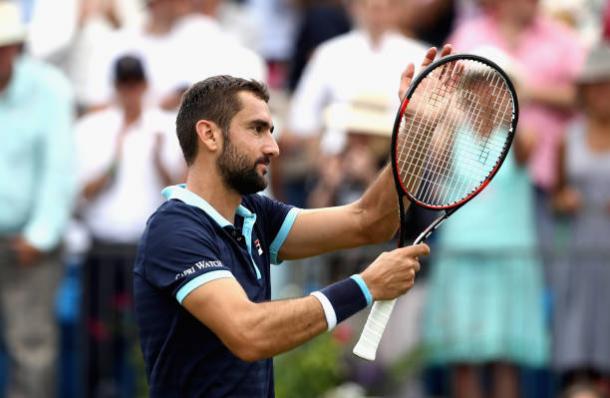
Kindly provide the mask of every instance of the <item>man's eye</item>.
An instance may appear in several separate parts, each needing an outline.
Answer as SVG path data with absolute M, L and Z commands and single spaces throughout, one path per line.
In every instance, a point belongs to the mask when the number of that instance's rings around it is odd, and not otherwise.
M 257 133 L 261 133 L 265 131 L 264 130 L 263 126 L 259 125 L 257 126 L 255 126 L 255 130 Z

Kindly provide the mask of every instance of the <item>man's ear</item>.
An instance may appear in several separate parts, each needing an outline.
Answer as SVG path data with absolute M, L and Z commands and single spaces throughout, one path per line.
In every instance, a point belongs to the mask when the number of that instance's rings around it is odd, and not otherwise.
M 223 137 L 222 132 L 218 125 L 212 121 L 206 120 L 199 120 L 196 124 L 195 128 L 198 136 L 199 140 L 206 149 L 211 152 L 215 152 L 219 150 L 222 146 Z

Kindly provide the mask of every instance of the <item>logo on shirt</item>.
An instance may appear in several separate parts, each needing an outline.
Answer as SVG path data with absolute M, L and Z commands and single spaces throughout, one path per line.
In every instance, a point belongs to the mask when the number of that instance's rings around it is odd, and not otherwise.
M 263 253 L 263 252 L 259 239 L 256 239 L 254 242 L 256 248 L 259 255 L 260 257 Z
M 175 280 L 186 277 L 204 269 L 211 268 L 219 268 L 225 266 L 222 262 L 218 260 L 213 260 L 205 261 L 203 260 L 198 262 L 194 265 L 188 268 L 181 272 L 176 274 Z

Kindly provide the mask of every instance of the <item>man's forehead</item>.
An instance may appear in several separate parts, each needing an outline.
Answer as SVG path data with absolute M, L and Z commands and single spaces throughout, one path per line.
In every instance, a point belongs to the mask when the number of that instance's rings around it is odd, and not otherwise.
M 245 91 L 238 93 L 241 104 L 241 109 L 236 116 L 238 115 L 242 117 L 249 118 L 254 118 L 266 120 L 271 124 L 272 122 L 270 110 L 267 102 L 257 96 L 253 93 Z

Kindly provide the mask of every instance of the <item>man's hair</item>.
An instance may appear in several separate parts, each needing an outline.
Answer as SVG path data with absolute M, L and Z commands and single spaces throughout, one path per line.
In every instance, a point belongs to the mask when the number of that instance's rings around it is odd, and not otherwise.
M 114 78 L 115 84 L 136 83 L 146 82 L 146 75 L 142 61 L 136 56 L 130 55 L 126 55 L 119 58 L 114 65 Z
M 178 138 L 187 165 L 191 165 L 196 158 L 198 146 L 198 138 L 196 130 L 196 123 L 201 120 L 208 120 L 218 124 L 226 138 L 232 117 L 243 108 L 237 94 L 243 91 L 249 92 L 268 103 L 269 93 L 266 85 L 255 80 L 247 80 L 224 75 L 208 78 L 195 84 L 183 95 L 176 121 L 176 126 Z

